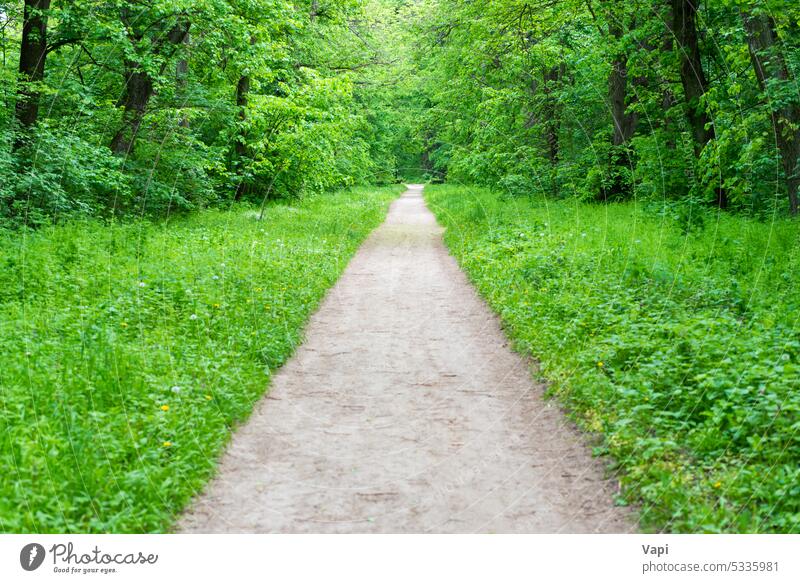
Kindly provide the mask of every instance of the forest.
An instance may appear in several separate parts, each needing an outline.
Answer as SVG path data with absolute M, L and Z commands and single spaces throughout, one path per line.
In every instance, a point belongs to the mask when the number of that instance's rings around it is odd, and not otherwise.
M 520 2 L 261 1 L 59 2 L 31 1 L 1 4 L 3 65 L 2 140 L 2 218 L 8 226 L 44 224 L 74 216 L 156 216 L 233 201 L 296 197 L 355 184 L 384 184 L 419 172 L 435 178 L 496 187 L 513 195 L 570 197 L 597 202 L 643 200 L 675 203 L 677 213 L 701 215 L 710 206 L 759 218 L 797 213 L 800 108 L 797 103 L 798 8 L 792 1 L 772 0 L 637 2 L 606 1 Z
M 615 504 L 636 508 L 638 529 L 671 532 L 800 532 L 800 192 L 800 4 L 789 0 L 24 0 L 0 2 L 0 361 L 0 529 L 4 532 L 167 532 L 193 495 L 209 480 L 234 426 L 247 418 L 275 372 L 301 343 L 304 324 L 407 182 L 426 183 L 425 199 L 445 231 L 446 246 L 502 323 L 516 350 L 540 362 L 536 372 L 619 481 Z

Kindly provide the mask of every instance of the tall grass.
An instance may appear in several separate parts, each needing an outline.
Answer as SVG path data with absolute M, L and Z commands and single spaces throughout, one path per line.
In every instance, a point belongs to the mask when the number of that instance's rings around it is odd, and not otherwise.
M 260 222 L 257 211 L 241 205 L 226 211 L 204 211 L 187 218 L 161 223 L 110 224 L 78 222 L 30 233 L 0 232 L 0 527 L 4 532 L 154 532 L 168 530 L 175 516 L 209 477 L 232 428 L 246 417 L 268 385 L 271 372 L 281 365 L 300 340 L 303 324 L 365 236 L 383 219 L 389 200 L 400 191 L 399 187 L 357 190 L 312 198 L 294 205 L 273 204 Z
M 597 205 L 512 198 L 470 187 L 434 186 L 426 190 L 428 201 L 446 230 L 446 242 L 490 305 L 499 313 L 518 349 L 541 360 L 541 374 L 551 382 L 551 393 L 566 405 L 580 425 L 602 437 L 596 452 L 609 454 L 622 481 L 621 502 L 638 503 L 643 529 L 685 532 L 800 532 L 800 268 L 800 225 L 795 221 L 764 222 L 694 209 L 699 215 L 688 221 L 684 209 L 630 204 Z

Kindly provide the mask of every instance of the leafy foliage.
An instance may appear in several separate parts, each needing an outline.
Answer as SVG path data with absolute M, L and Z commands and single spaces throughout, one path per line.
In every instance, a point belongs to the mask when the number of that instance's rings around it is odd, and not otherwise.
M 341 188 L 406 180 L 472 184 L 491 189 L 443 187 L 430 190 L 450 246 L 523 349 L 543 359 L 543 372 L 583 426 L 604 436 L 603 447 L 623 469 L 624 497 L 640 505 L 645 526 L 657 531 L 798 531 L 798 430 L 797 225 L 781 215 L 800 213 L 800 3 L 781 0 L 632 2 L 603 0 L 465 2 L 461 0 L 72 0 L 0 1 L 0 288 L 5 308 L 0 318 L 2 467 L 13 467 L 0 484 L 0 526 L 5 530 L 159 530 L 205 479 L 232 423 L 245 417 L 268 375 L 289 354 L 306 315 L 370 226 L 376 223 L 389 191 L 314 196 Z M 249 218 L 264 206 L 269 210 L 264 224 Z
M 510 194 L 545 194 L 559 198 L 572 196 L 589 201 L 690 199 L 768 217 L 775 209 L 797 212 L 797 192 L 800 181 L 800 95 L 797 85 L 800 32 L 797 5 L 785 2 L 734 0 L 706 4 L 677 0 L 658 4 L 601 0 L 538 3 L 519 0 L 483 3 L 449 0 L 427 0 L 417 3 L 415 56 L 417 85 L 423 95 L 418 132 L 428 159 L 453 181 L 507 189 Z
M 106 3 L 52 1 L 47 10 L 32 10 L 25 18 L 41 15 L 46 23 L 43 79 L 33 81 L 17 70 L 19 57 L 38 39 L 22 37 L 23 7 L 4 2 L 1 6 L 4 98 L 0 105 L 0 216 L 7 226 L 44 224 L 71 216 L 163 215 L 242 199 L 295 198 L 355 184 L 396 180 L 388 126 L 376 118 L 377 101 L 368 96 L 373 78 L 383 76 L 379 45 L 372 41 L 377 7 L 367 11 L 367 2 L 278 2 L 274 0 L 167 0 L 146 3 L 129 1 Z M 19 105 L 39 104 L 33 121 L 20 118 Z

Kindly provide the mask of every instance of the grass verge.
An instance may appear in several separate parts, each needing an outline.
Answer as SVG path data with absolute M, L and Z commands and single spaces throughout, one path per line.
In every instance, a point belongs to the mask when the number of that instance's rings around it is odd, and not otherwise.
M 539 358 L 542 375 L 551 382 L 551 394 L 564 403 L 580 426 L 603 437 L 596 453 L 611 454 L 622 481 L 622 502 L 639 504 L 642 529 L 649 531 L 702 532 L 799 532 L 800 528 L 800 235 L 796 220 L 767 223 L 726 215 L 707 215 L 705 223 L 631 203 L 606 206 L 509 198 L 479 188 L 429 185 L 425 196 L 446 231 L 446 243 L 485 299 L 499 315 L 519 350 Z
M 79 222 L 27 234 L 0 232 L 0 521 L 3 532 L 156 532 L 168 530 L 176 515 L 209 477 L 234 425 L 246 418 L 266 389 L 271 372 L 285 361 L 299 341 L 303 325 L 367 234 L 382 221 L 389 203 L 403 187 L 352 190 L 269 207 L 262 222 L 251 208 L 237 205 L 228 211 L 205 211 L 172 222 L 106 225 L 98 222 Z

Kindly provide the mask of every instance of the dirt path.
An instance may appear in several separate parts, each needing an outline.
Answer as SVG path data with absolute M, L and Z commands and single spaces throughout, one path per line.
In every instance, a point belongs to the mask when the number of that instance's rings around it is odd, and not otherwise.
M 270 395 L 261 402 L 248 423 L 237 432 L 220 465 L 218 475 L 178 524 L 184 532 L 616 532 L 634 529 L 626 511 L 612 506 L 612 486 L 602 478 L 602 469 L 556 407 L 541 401 L 542 388 L 531 381 L 527 362 L 511 351 L 496 319 L 474 291 L 441 241 L 441 230 L 422 198 L 422 187 L 413 187 L 391 206 L 386 222 L 368 238 L 308 325 L 305 342 L 273 379 Z

